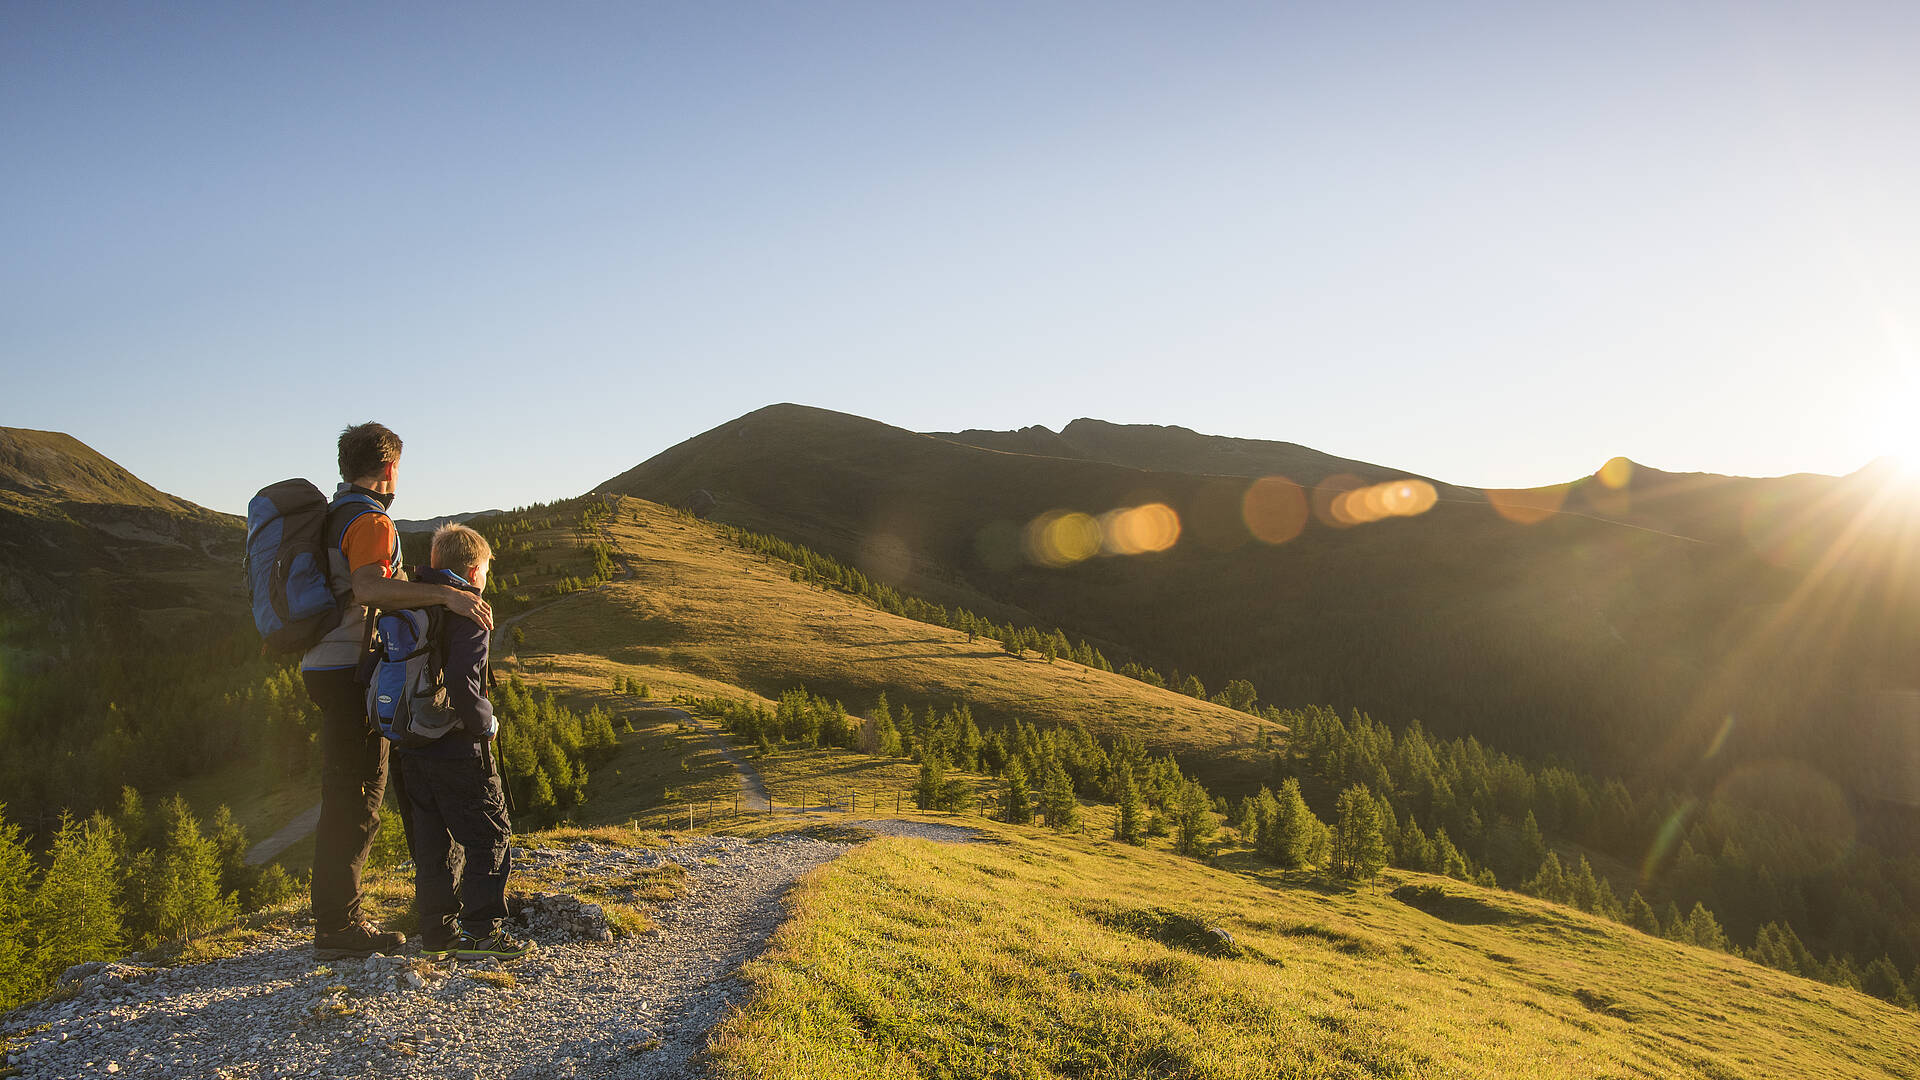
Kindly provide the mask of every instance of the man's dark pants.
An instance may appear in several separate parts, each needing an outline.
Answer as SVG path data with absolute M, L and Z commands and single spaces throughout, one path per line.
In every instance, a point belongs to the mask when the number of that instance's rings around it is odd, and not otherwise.
M 378 826 L 388 773 L 388 743 L 367 720 L 364 686 L 357 682 L 353 669 L 302 672 L 308 695 L 321 710 L 321 815 L 317 826 L 311 892 L 316 934 L 338 933 L 361 921 L 361 876 Z M 396 779 L 404 829 L 410 832 L 404 789 Z
M 506 887 L 511 867 L 510 845 L 511 825 L 500 780 L 489 756 L 441 757 L 397 751 L 396 775 L 408 800 L 421 940 L 429 946 L 445 944 L 461 931 L 479 940 L 491 936 L 507 916 Z M 458 896 L 453 885 L 459 877 Z

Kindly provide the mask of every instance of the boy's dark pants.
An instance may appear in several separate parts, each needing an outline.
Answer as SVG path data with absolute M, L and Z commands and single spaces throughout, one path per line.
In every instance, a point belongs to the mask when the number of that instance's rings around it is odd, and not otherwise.
M 511 826 L 500 779 L 489 758 L 471 757 L 444 758 L 397 752 L 398 768 L 410 806 L 412 851 L 416 869 L 416 895 L 421 939 L 431 946 L 448 942 L 460 931 L 480 940 L 490 936 L 507 916 L 506 887 L 511 867 L 510 844 Z M 457 873 L 460 883 L 457 898 L 453 883 Z
M 316 933 L 324 935 L 345 930 L 361 921 L 361 874 L 372 846 L 388 776 L 388 744 L 366 718 L 365 687 L 356 681 L 353 669 L 302 672 L 303 681 L 310 698 L 321 709 L 321 814 L 317 825 L 311 891 Z M 403 790 L 399 792 L 403 827 L 411 833 Z

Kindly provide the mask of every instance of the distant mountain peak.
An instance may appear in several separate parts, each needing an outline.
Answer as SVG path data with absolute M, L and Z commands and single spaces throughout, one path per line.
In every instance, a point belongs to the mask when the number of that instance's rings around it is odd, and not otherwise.
M 137 506 L 195 515 L 211 513 L 192 503 L 160 491 L 74 437 L 62 432 L 0 427 L 0 490 L 9 490 L 32 499 L 85 504 Z

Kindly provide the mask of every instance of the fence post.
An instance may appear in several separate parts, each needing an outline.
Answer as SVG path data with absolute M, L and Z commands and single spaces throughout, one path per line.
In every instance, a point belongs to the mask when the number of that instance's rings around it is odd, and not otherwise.
M 693 826 L 694 820 L 693 801 L 689 798 L 687 802 L 688 824 L 687 826 L 690 830 Z

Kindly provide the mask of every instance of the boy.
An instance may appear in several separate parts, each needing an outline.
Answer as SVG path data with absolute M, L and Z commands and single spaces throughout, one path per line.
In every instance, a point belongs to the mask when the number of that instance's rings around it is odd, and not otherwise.
M 387 512 L 394 498 L 402 443 L 398 436 L 381 424 L 369 422 L 344 429 L 337 443 L 340 483 L 328 514 L 329 576 L 332 590 L 345 612 L 340 624 L 305 654 L 302 663 L 303 686 L 322 713 L 321 815 L 317 825 L 311 892 L 315 928 L 314 955 L 321 961 L 396 952 L 405 944 L 404 935 L 383 931 L 361 918 L 361 872 L 369 855 L 388 778 L 388 745 L 368 720 L 360 665 L 366 650 L 367 607 L 412 608 L 440 605 L 490 628 L 491 609 L 478 595 L 442 585 L 409 582 L 401 574 L 398 534 Z
M 460 726 L 423 747 L 397 747 L 402 794 L 408 799 L 423 957 L 514 960 L 534 949 L 533 943 L 513 939 L 501 925 L 507 916 L 506 887 L 510 869 L 510 821 L 491 746 L 499 726 L 486 695 L 488 636 L 486 628 L 449 608 L 436 647 L 445 649 L 443 669 L 448 701 Z M 492 553 L 482 535 L 463 525 L 445 525 L 436 531 L 431 541 L 431 569 L 421 573 L 419 580 L 479 594 L 484 590 Z M 460 879 L 458 896 L 453 885 L 456 870 Z

